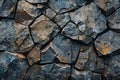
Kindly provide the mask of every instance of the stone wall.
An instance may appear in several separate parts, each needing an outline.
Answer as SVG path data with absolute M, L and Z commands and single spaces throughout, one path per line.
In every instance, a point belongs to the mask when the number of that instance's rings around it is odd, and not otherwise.
M 0 80 L 120 80 L 120 22 L 120 0 L 0 0 Z

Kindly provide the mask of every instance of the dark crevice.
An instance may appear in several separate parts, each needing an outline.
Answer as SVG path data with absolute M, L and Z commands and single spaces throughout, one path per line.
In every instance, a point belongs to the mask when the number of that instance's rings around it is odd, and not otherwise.
M 15 19 L 18 6 L 19 0 L 17 0 L 15 7 L 14 15 L 14 19 Z

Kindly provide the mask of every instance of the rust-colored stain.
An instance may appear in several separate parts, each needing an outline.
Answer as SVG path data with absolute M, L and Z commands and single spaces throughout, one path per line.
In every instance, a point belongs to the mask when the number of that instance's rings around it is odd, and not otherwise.
M 67 62 L 67 58 L 59 57 L 59 60 L 62 62 Z
M 109 45 L 106 43 L 102 42 L 101 47 L 101 49 L 96 49 L 99 50 L 103 55 L 107 55 L 110 50 Z

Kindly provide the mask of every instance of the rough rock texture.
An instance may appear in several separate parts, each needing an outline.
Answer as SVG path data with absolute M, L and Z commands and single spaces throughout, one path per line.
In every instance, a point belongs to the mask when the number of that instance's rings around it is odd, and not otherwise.
M 120 0 L 0 0 L 0 80 L 120 80 L 120 22 Z
M 28 27 L 21 24 L 17 23 L 13 20 L 8 19 L 4 19 L 0 21 L 0 33 L 1 31 L 0 36 L 0 50 L 5 50 L 15 52 L 24 52 L 28 51 L 32 48 L 33 44 L 33 42 L 30 36 L 29 32 Z
M 96 48 L 98 51 L 99 52 L 103 55 L 107 55 L 112 53 L 115 52 L 115 51 L 120 49 L 120 41 L 119 43 L 120 38 L 120 34 L 117 33 L 112 31 L 109 31 L 107 32 L 99 37 L 99 38 L 96 39 L 95 44 Z
M 19 0 L 0 0 L 0 17 L 3 17 L 14 18 L 15 14 L 15 8 L 17 4 L 17 1 Z

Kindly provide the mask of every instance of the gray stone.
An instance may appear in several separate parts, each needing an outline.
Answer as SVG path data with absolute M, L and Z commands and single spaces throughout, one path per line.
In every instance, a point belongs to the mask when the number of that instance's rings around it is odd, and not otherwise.
M 91 37 L 95 38 L 97 34 L 102 32 L 103 31 L 107 28 L 106 25 L 106 18 L 104 16 L 94 3 L 91 3 L 91 4 L 84 6 L 80 8 L 74 12 L 71 12 L 70 14 L 72 21 L 76 23 L 77 25 L 78 23 L 78 26 L 79 30 L 85 34 L 85 35 L 89 35 Z
M 27 56 L 28 61 L 30 65 L 31 65 L 39 61 L 40 61 L 40 48 L 37 46 L 35 46 L 29 53 Z
M 27 0 L 28 2 L 33 3 L 43 3 L 48 1 L 46 0 Z
M 64 28 L 63 27 L 62 34 L 64 35 L 68 37 L 69 37 L 74 40 L 78 40 L 83 42 L 87 44 L 88 43 L 92 40 L 92 38 L 88 36 L 81 32 L 80 31 L 79 29 L 74 23 L 70 22 L 69 23 L 68 22 Z
M 54 20 L 62 29 L 66 23 L 70 21 L 70 17 L 68 13 L 64 13 L 66 14 L 62 14 L 55 16 Z
M 119 9 L 114 12 L 114 13 L 107 17 L 107 19 L 109 23 L 109 27 L 113 29 L 120 29 L 120 9 Z
M 57 64 L 53 63 L 55 64 L 48 64 L 39 66 L 41 65 L 35 65 L 31 67 L 27 73 L 27 75 L 25 79 L 26 80 L 30 79 L 31 80 L 67 80 L 69 78 L 70 74 L 70 66 L 66 64 Z
M 28 65 L 25 59 L 25 56 L 21 54 L 8 52 L 6 51 L 0 51 L 0 78 L 1 76 L 3 80 L 12 80 L 10 79 L 15 80 L 17 79 L 18 80 L 22 79 L 24 75 L 26 70 L 28 67 Z
M 51 19 L 53 19 L 56 15 L 57 13 L 53 10 L 49 8 L 45 10 L 47 11 L 46 12 L 45 15 Z
M 18 0 L 0 0 L 0 17 L 5 17 L 14 18 L 15 14 L 15 8 L 17 1 Z
M 17 23 L 13 20 L 9 20 L 5 19 L 1 21 L 0 24 L 0 32 L 1 30 L 0 37 L 0 47 L 1 45 L 0 49 L 3 50 L 5 50 L 15 52 L 24 52 L 28 51 L 32 48 L 33 44 L 33 42 L 30 36 L 29 32 L 28 27 L 21 24 Z
M 109 31 L 105 33 L 97 38 L 95 42 L 96 50 L 97 48 L 98 53 L 101 53 L 102 55 L 106 55 L 110 54 L 119 49 L 120 49 L 120 41 L 119 43 L 120 38 L 120 34 L 112 31 Z
M 42 15 L 36 19 L 34 23 L 29 27 L 31 27 L 31 31 L 33 38 L 35 42 L 40 43 L 40 45 L 43 45 L 44 44 L 53 38 L 57 35 L 59 31 L 59 27 L 54 23 L 46 17 L 43 15 Z
M 24 0 L 20 0 L 18 4 L 16 14 L 15 21 L 25 25 L 29 25 L 34 19 L 36 17 L 41 14 L 40 8 L 41 10 L 42 6 L 40 5 L 33 5 L 29 3 Z
M 113 8 L 116 9 L 119 7 L 120 7 L 120 0 L 94 0 L 94 1 L 99 7 L 105 11 L 107 11 Z
M 102 80 L 101 75 L 102 74 L 93 73 L 89 71 L 79 71 L 75 69 L 73 69 L 72 77 L 71 80 Z
M 77 42 L 72 41 L 69 39 L 61 35 L 57 35 L 59 36 L 56 36 L 52 42 L 50 42 L 50 44 L 42 50 L 41 51 L 41 63 L 46 63 L 53 62 L 53 61 L 56 57 L 60 62 L 67 63 L 71 63 L 73 60 L 74 62 L 78 54 L 80 47 L 81 44 L 75 43 Z M 52 57 L 49 57 L 50 56 Z
M 84 0 L 50 0 L 49 2 L 49 6 L 57 12 L 60 13 L 68 11 L 76 8 L 76 7 L 85 5 L 86 1 Z
M 8 67 L 8 69 L 5 73 L 3 77 L 4 77 L 4 80 L 12 80 L 10 79 L 15 80 L 23 80 L 23 79 L 28 68 L 28 65 L 26 59 L 16 59 L 10 63 Z
M 118 80 L 120 79 L 120 55 L 117 55 L 112 57 L 108 59 L 107 60 L 107 65 L 104 76 L 108 77 L 109 75 L 112 79 L 113 77 L 113 80 Z M 116 78 L 117 79 L 115 79 L 115 78 Z

